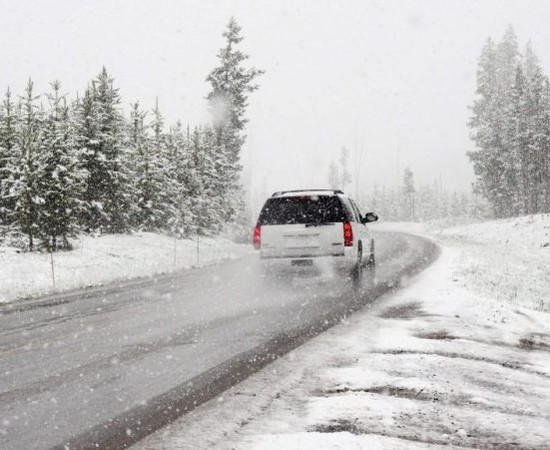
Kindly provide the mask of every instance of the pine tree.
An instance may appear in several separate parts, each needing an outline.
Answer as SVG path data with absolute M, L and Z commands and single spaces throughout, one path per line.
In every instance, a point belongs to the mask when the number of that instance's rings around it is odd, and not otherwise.
M 37 187 L 44 202 L 41 206 L 39 213 L 39 228 L 38 233 L 47 248 L 51 251 L 55 251 L 59 248 L 70 248 L 69 238 L 76 235 L 81 204 L 82 176 L 79 169 L 70 127 L 69 112 L 65 97 L 60 94 L 60 82 L 52 82 L 52 92 L 48 97 L 50 104 L 50 108 L 44 117 L 38 159 Z
M 95 99 L 94 86 L 89 86 L 86 90 L 82 99 L 77 102 L 75 117 L 75 138 L 80 165 L 84 172 L 85 179 L 83 196 L 84 206 L 80 220 L 81 227 L 86 231 L 98 230 L 108 222 L 108 218 L 103 209 L 102 199 L 105 185 L 108 181 L 106 158 L 100 153 L 99 126 L 98 110 Z
M 403 191 L 404 213 L 404 217 L 408 220 L 415 221 L 415 193 L 416 191 L 414 183 L 414 176 L 412 171 L 407 167 L 404 172 L 403 182 L 403 186 L 402 191 Z
M 521 208 L 518 193 L 520 179 L 519 174 L 516 112 L 519 106 L 520 91 L 523 87 L 519 83 L 518 72 L 519 54 L 516 35 L 509 26 L 502 40 L 496 47 L 489 38 L 482 51 L 478 66 L 476 98 L 472 107 L 472 116 L 468 125 L 472 128 L 471 136 L 479 150 L 468 154 L 473 164 L 477 180 L 477 188 L 492 204 L 495 216 L 502 217 Z
M 130 216 L 130 223 L 133 228 L 138 229 L 145 220 L 142 208 L 142 205 L 146 203 L 144 192 L 144 185 L 147 179 L 149 151 L 147 150 L 148 142 L 145 119 L 147 113 L 141 110 L 138 100 L 131 105 L 130 118 L 126 126 L 126 140 L 124 144 L 128 151 L 128 159 L 129 163 L 134 169 L 135 175 L 131 181 L 131 191 L 132 195 L 131 204 L 132 208 Z
M 349 151 L 346 146 L 342 146 L 340 152 L 340 156 L 337 163 L 332 159 L 329 166 L 328 175 L 328 183 L 331 189 L 339 189 L 345 191 L 347 185 L 351 184 L 351 174 L 348 167 L 349 159 Z
M 127 158 L 123 144 L 123 137 L 124 121 L 120 106 L 120 96 L 117 89 L 113 88 L 113 80 L 104 67 L 94 83 L 94 90 L 98 116 L 98 124 L 99 156 L 104 158 L 107 170 L 104 177 L 105 182 L 102 186 L 101 199 L 103 210 L 107 218 L 106 223 L 102 224 L 108 232 L 120 233 L 129 230 L 131 195 L 129 191 L 129 181 L 132 175 L 130 166 L 126 165 Z
M 524 170 L 526 194 L 525 204 L 527 213 L 534 213 L 544 211 L 545 199 L 545 180 L 549 173 L 545 170 L 550 141 L 550 131 L 546 125 L 548 116 L 550 112 L 548 99 L 545 95 L 545 85 L 548 79 L 543 73 L 536 56 L 533 51 L 530 43 L 528 43 L 525 50 L 523 61 L 525 77 L 525 94 L 523 103 L 524 125 L 525 129 L 523 137 L 526 144 L 522 162 Z
M 494 131 L 499 137 L 499 159 L 502 167 L 499 181 L 500 215 L 504 216 L 520 214 L 524 208 L 523 201 L 525 194 L 523 187 L 522 162 L 521 164 L 523 142 L 518 134 L 524 131 L 517 128 L 522 126 L 518 121 L 523 108 L 524 84 L 524 78 L 520 63 L 520 55 L 516 36 L 512 27 L 508 27 L 496 50 L 497 72 L 497 85 L 498 89 L 497 98 L 496 125 Z
M 39 230 L 39 211 L 44 202 L 38 187 L 38 154 L 41 137 L 41 125 L 43 113 L 37 105 L 38 96 L 34 95 L 34 83 L 29 79 L 25 91 L 25 95 L 21 100 L 21 105 L 11 155 L 6 162 L 5 171 L 2 187 L 2 197 L 4 201 L 13 206 L 8 212 L 8 218 L 13 234 L 23 234 L 27 239 L 27 247 L 31 252 L 34 248 L 36 236 Z
M 341 149 L 339 162 L 340 164 L 340 188 L 344 191 L 346 190 L 346 186 L 351 183 L 351 174 L 349 170 L 348 164 L 349 160 L 349 151 L 344 145 Z
M 124 146 L 124 121 L 120 108 L 120 97 L 117 89 L 113 88 L 113 80 L 104 68 L 86 91 L 84 97 L 79 104 L 76 135 L 80 151 L 81 164 L 86 172 L 86 186 L 84 194 L 86 209 L 82 218 L 83 226 L 90 231 L 97 230 L 118 233 L 129 230 L 131 211 L 131 202 L 130 183 L 132 172 Z
M 339 189 L 340 179 L 337 164 L 333 161 L 331 161 L 329 166 L 328 177 L 328 183 L 330 188 L 333 189 Z
M 220 175 L 223 183 L 219 198 L 223 199 L 222 208 L 226 221 L 231 221 L 236 214 L 243 196 L 239 180 L 241 171 L 240 158 L 241 149 L 245 141 L 244 129 L 248 120 L 245 116 L 249 94 L 258 89 L 258 85 L 253 82 L 263 71 L 253 68 L 245 68 L 243 64 L 249 57 L 236 47 L 243 39 L 241 35 L 241 28 L 232 17 L 222 35 L 227 42 L 218 54 L 219 65 L 210 72 L 206 79 L 211 84 L 211 90 L 207 96 L 212 115 L 215 134 L 216 157 L 222 161 L 221 167 L 225 169 Z
M 133 106 L 130 119 L 131 125 L 129 146 L 132 162 L 135 172 L 133 191 L 134 201 L 136 207 L 135 216 L 133 222 L 137 228 L 148 231 L 156 231 L 162 229 L 166 224 L 163 214 L 162 198 L 165 187 L 165 182 L 163 170 L 163 152 L 162 119 L 158 107 L 153 111 L 154 117 L 152 124 L 146 123 L 145 119 L 147 114 L 139 109 L 139 103 L 136 102 Z M 154 136 L 149 135 L 151 129 Z
M 169 228 L 172 233 L 179 237 L 190 236 L 194 233 L 193 223 L 196 219 L 192 209 L 191 188 L 192 180 L 195 175 L 195 171 L 191 164 L 188 134 L 184 133 L 181 122 L 178 121 L 175 126 L 171 128 L 166 141 L 168 151 L 169 169 L 173 176 L 173 206 L 174 210 L 173 215 L 169 221 Z
M 528 155 L 528 149 L 526 97 L 526 82 L 522 68 L 519 64 L 516 69 L 515 83 L 508 90 L 507 97 L 509 98 L 507 106 L 501 113 L 504 121 L 503 142 L 501 151 L 502 164 L 504 169 L 501 180 L 503 195 L 506 205 L 505 215 L 517 215 L 526 213 L 528 208 L 527 201 L 527 187 L 526 170 Z
M 496 61 L 497 67 L 496 78 L 500 92 L 504 95 L 515 82 L 516 73 L 517 67 L 520 61 L 520 57 L 519 48 L 516 35 L 511 25 L 509 25 L 496 49 Z M 504 99 L 505 95 L 500 99 Z
M 220 205 L 225 199 L 217 192 L 217 188 L 220 184 L 218 174 L 216 170 L 217 160 L 215 152 L 215 137 L 214 130 L 210 129 L 195 128 L 191 136 L 190 151 L 194 173 L 194 178 L 191 182 L 191 191 L 194 198 L 192 209 L 195 220 L 194 221 L 195 233 L 203 235 L 218 231 L 225 219 L 224 215 L 225 211 L 220 209 Z M 230 218 L 234 219 L 235 215 Z
M 0 107 L 0 226 L 5 225 L 9 225 L 9 212 L 14 210 L 14 200 L 8 195 L 5 197 L 1 195 L 2 191 L 2 186 L 6 183 L 6 193 L 9 188 L 7 187 L 8 179 L 8 166 L 11 160 L 16 157 L 16 134 L 18 113 L 11 97 L 11 92 L 8 87 L 3 101 Z
M 539 187 L 541 194 L 541 199 L 539 205 L 539 212 L 550 213 L 550 83 L 547 77 L 545 77 L 541 92 L 541 106 L 536 119 L 538 126 L 535 138 L 536 145 L 539 151 L 537 157 L 538 165 Z
M 153 120 L 150 127 L 152 131 L 152 135 L 149 144 L 150 153 L 149 164 L 149 185 L 152 189 L 149 193 L 149 223 L 146 223 L 146 228 L 153 230 L 160 230 L 167 227 L 168 223 L 173 219 L 175 212 L 175 206 L 173 202 L 176 181 L 173 174 L 170 170 L 169 162 L 170 163 L 166 139 L 164 132 L 164 120 L 158 106 L 158 100 L 153 113 Z
M 220 157 L 217 145 L 217 139 L 215 129 L 209 126 L 204 126 L 201 131 L 202 137 L 202 146 L 204 155 L 203 162 L 203 166 L 201 170 L 202 175 L 203 191 L 210 206 L 210 220 L 211 226 L 206 228 L 212 233 L 219 233 L 226 224 L 231 223 L 233 234 L 237 237 L 244 233 L 249 234 L 249 223 L 246 217 L 246 208 L 244 200 L 244 193 L 241 186 L 231 200 L 232 210 L 228 212 L 224 207 L 228 199 L 224 195 L 225 184 L 226 178 L 222 175 L 228 173 L 231 169 L 231 164 L 226 158 Z
M 477 177 L 477 190 L 493 204 L 496 217 L 503 215 L 505 205 L 502 200 L 501 189 L 501 175 L 503 171 L 503 164 L 500 157 L 501 137 L 498 132 L 501 127 L 498 123 L 499 111 L 499 95 L 497 79 L 497 63 L 496 48 L 490 37 L 485 44 L 478 64 L 476 98 L 471 109 L 473 114 L 468 124 L 472 130 L 471 137 L 478 148 L 476 152 L 469 152 L 468 155 L 473 164 L 474 171 Z
M 396 221 L 405 220 L 402 207 L 402 194 L 401 189 L 391 187 L 388 191 L 388 219 Z

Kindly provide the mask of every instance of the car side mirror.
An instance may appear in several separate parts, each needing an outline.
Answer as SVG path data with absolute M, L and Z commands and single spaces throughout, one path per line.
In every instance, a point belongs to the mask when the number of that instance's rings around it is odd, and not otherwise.
M 378 216 L 374 213 L 373 212 L 369 212 L 365 214 L 365 215 L 362 219 L 362 224 L 374 222 L 378 220 Z

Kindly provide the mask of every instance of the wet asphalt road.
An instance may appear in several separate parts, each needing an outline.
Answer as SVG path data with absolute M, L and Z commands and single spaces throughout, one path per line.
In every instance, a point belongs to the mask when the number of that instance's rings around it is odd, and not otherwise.
M 226 389 L 271 361 L 337 322 L 344 316 L 399 284 L 401 278 L 419 271 L 437 256 L 437 247 L 425 239 L 400 233 L 376 233 L 377 285 L 357 299 L 347 281 L 330 274 L 307 271 L 301 274 L 281 278 L 263 277 L 256 256 L 149 280 L 122 283 L 105 288 L 49 297 L 0 308 L 0 449 L 95 448 L 123 448 Z

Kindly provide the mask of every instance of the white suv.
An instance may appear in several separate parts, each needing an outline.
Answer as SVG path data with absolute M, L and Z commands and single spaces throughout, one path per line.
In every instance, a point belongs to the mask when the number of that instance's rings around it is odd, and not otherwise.
M 378 220 L 377 215 L 371 212 L 362 217 L 355 202 L 340 190 L 317 189 L 317 190 L 284 191 L 274 193 L 264 204 L 254 231 L 253 240 L 255 249 L 260 250 L 260 255 L 263 260 L 278 260 L 293 266 L 313 265 L 314 261 L 329 260 L 336 268 L 345 270 L 355 284 L 361 283 L 364 269 L 368 270 L 369 280 L 373 281 L 375 265 L 374 242 L 366 224 Z

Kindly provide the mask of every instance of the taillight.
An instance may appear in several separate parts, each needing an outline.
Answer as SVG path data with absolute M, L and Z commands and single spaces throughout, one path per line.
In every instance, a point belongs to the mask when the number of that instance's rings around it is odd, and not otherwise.
M 257 225 L 254 230 L 253 239 L 253 244 L 255 249 L 258 250 L 260 249 L 261 245 L 261 229 L 260 225 Z
M 353 246 L 353 232 L 352 228 L 351 223 L 347 222 L 343 222 L 343 226 L 344 246 L 349 247 Z

